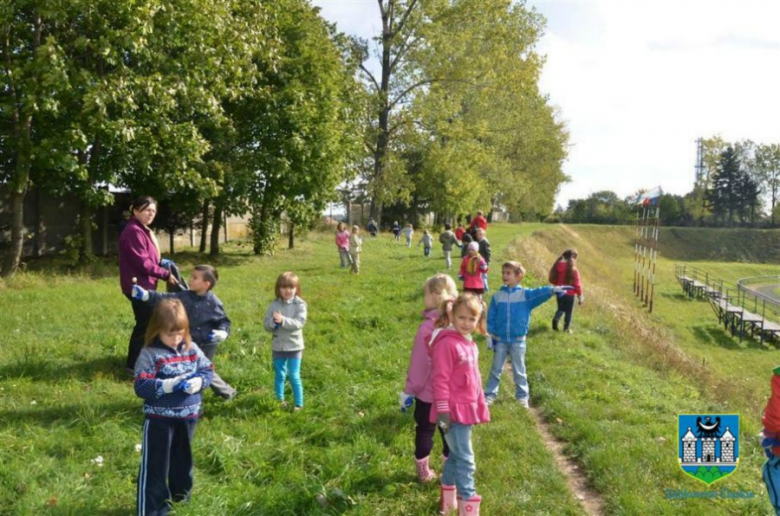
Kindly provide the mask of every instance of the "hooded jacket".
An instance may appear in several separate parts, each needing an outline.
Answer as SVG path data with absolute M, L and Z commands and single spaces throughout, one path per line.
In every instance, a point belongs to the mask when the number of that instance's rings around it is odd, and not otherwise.
M 432 358 L 432 381 L 434 402 L 431 408 L 430 421 L 435 423 L 437 414 L 449 412 L 451 421 L 466 425 L 480 424 L 490 421 L 489 410 L 485 400 L 479 368 L 479 355 L 477 345 L 450 327 L 440 330 L 433 337 L 429 352 Z
M 428 352 L 430 342 L 434 329 L 434 323 L 439 314 L 438 309 L 431 309 L 422 311 L 423 321 L 420 325 L 415 336 L 410 359 L 404 391 L 408 394 L 412 395 L 424 402 L 433 403 L 433 390 L 431 382 L 431 358 Z
M 487 329 L 489 334 L 499 342 L 508 343 L 517 342 L 526 336 L 529 329 L 531 311 L 552 297 L 553 293 L 552 287 L 547 286 L 538 288 L 527 289 L 518 285 L 511 288 L 504 285 L 492 296 L 487 316 Z

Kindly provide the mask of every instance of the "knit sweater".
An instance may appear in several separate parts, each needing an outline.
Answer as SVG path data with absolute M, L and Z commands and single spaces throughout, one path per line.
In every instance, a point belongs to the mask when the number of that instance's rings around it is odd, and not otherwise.
M 146 418 L 173 419 L 197 419 L 200 415 L 202 399 L 201 392 L 210 385 L 213 378 L 213 366 L 195 343 L 191 343 L 188 350 L 183 341 L 175 350 L 155 339 L 150 345 L 143 348 L 135 364 L 135 372 L 134 389 L 137 396 L 145 400 L 143 410 Z M 164 393 L 162 380 L 173 378 L 182 375 L 199 376 L 203 381 L 201 391 L 191 394 L 184 391 Z
M 214 330 L 223 330 L 229 334 L 231 329 L 231 321 L 226 315 L 222 302 L 212 291 L 208 291 L 205 295 L 201 296 L 190 290 L 170 293 L 161 293 L 150 291 L 150 302 L 155 303 L 164 298 L 173 297 L 178 299 L 182 302 L 188 317 L 190 325 L 190 333 L 193 341 L 201 345 L 209 342 L 209 335 Z
M 264 318 L 264 326 L 266 330 L 273 333 L 272 346 L 273 351 L 282 352 L 300 351 L 304 349 L 304 341 L 302 333 L 302 329 L 306 322 L 307 316 L 307 304 L 300 298 L 296 296 L 289 301 L 278 299 L 274 300 L 268 308 Z M 283 318 L 281 323 L 274 323 L 273 312 L 280 312 Z

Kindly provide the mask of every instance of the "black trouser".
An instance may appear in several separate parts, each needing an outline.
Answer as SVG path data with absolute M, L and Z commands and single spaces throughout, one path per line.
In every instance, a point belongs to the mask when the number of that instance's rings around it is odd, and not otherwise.
M 145 419 L 142 440 L 142 460 L 138 477 L 137 505 L 139 516 L 165 516 L 170 509 L 170 503 L 189 499 L 193 484 L 193 472 L 192 441 L 198 420 Z
M 415 404 L 414 417 L 416 422 L 415 437 L 415 458 L 419 460 L 429 456 L 433 447 L 433 440 L 437 425 L 429 421 L 432 404 L 424 402 L 415 397 Z M 443 448 L 442 453 L 446 458 L 449 454 L 449 447 L 444 437 L 444 433 L 439 429 L 440 434 L 442 438 Z
M 561 316 L 565 314 L 564 323 L 564 330 L 568 330 L 572 319 L 575 297 L 571 295 L 561 295 L 557 297 L 558 309 L 554 317 L 554 321 L 557 323 Z
M 127 361 L 126 367 L 130 369 L 134 369 L 136 361 L 144 344 L 144 338 L 146 330 L 152 315 L 153 309 L 151 303 L 135 300 L 127 296 L 131 302 L 135 320 L 135 324 L 129 341 Z

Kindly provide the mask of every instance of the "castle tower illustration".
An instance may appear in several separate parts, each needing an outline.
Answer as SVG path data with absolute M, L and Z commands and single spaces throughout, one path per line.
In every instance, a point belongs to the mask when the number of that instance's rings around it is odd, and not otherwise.
M 734 448 L 735 438 L 730 431 L 729 427 L 726 427 L 725 431 L 721 437 L 721 462 L 734 462 Z
M 692 433 L 691 427 L 688 427 L 687 431 L 682 439 L 683 445 L 683 462 L 691 463 L 696 461 L 696 456 L 697 440 L 696 436 Z

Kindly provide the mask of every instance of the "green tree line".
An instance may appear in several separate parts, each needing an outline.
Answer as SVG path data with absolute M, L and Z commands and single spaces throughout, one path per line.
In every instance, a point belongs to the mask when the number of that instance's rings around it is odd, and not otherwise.
M 730 143 L 716 136 L 702 140 L 702 171 L 691 192 L 684 195 L 663 194 L 659 199 L 660 224 L 670 226 L 763 227 L 775 227 L 780 221 L 780 144 L 757 144 L 748 140 Z M 642 191 L 623 199 L 610 190 L 595 193 L 584 199 L 571 199 L 566 209 L 558 209 L 551 219 L 574 223 L 617 224 L 631 224 L 636 222 L 636 198 Z
M 11 0 L 0 6 L 0 182 L 10 190 L 11 228 L 1 274 L 12 275 L 19 266 L 25 234 L 23 206 L 26 193 L 36 189 L 56 195 L 71 194 L 79 200 L 79 249 L 82 262 L 92 260 L 92 229 L 95 210 L 114 202 L 106 187 L 110 184 L 157 197 L 168 213 L 166 228 L 172 231 L 198 218 L 212 227 L 210 252 L 219 253 L 219 230 L 225 215 L 248 214 L 255 253 L 273 253 L 281 214 L 286 212 L 293 228 L 306 228 L 341 191 L 368 200 L 378 222 L 385 206 L 400 206 L 409 213 L 434 212 L 443 219 L 480 208 L 505 207 L 518 213 L 543 215 L 552 210 L 554 195 L 566 177 L 561 170 L 569 135 L 548 99 L 537 89 L 544 58 L 533 50 L 545 27 L 542 17 L 524 4 L 503 0 L 378 0 L 382 29 L 371 41 L 341 35 L 307 0 L 188 0 L 168 4 L 145 0 L 131 2 Z

